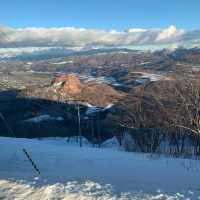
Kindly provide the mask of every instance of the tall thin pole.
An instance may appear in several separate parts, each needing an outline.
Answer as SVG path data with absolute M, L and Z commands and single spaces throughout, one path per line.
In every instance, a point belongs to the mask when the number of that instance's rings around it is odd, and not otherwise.
M 80 107 L 78 103 L 78 127 L 79 137 L 80 147 L 82 147 L 82 138 L 81 125 L 80 112 Z
M 99 149 L 101 145 L 101 137 L 100 124 L 100 117 L 98 112 L 97 114 L 97 129 L 98 141 L 98 145 Z
M 92 138 L 93 148 L 95 146 L 95 142 L 94 131 L 94 121 L 92 116 L 91 119 L 91 126 Z
M 14 137 L 16 137 L 13 130 L 12 129 L 5 118 L 2 113 L 0 113 L 0 117 L 3 121 L 6 127 L 10 134 Z

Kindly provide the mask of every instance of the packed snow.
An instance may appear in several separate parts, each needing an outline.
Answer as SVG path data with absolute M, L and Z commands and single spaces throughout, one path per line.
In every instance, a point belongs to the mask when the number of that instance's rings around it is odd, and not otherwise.
M 19 200 L 23 199 L 28 200 L 60 200 L 62 199 L 69 200 L 155 200 L 200 199 L 200 165 L 199 161 L 167 158 L 151 156 L 148 154 L 141 154 L 124 152 L 112 147 L 118 145 L 116 138 L 105 142 L 102 148 L 92 148 L 86 138 L 83 143 L 83 147 L 79 147 L 74 138 L 68 139 L 57 138 L 35 139 L 21 139 L 0 137 L 0 144 L 1 148 L 0 155 L 0 199 L 12 200 L 15 199 Z M 38 175 L 23 152 L 22 148 L 26 149 L 42 173 Z

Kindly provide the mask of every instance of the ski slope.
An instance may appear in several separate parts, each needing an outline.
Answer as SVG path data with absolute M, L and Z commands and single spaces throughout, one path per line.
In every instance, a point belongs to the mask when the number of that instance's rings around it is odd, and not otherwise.
M 63 199 L 68 200 L 143 200 L 147 200 L 200 199 L 200 161 L 167 158 L 159 157 L 152 157 L 147 154 L 129 153 L 121 151 L 116 148 L 106 148 L 106 144 L 103 149 L 92 148 L 86 141 L 81 149 L 75 142 L 68 143 L 63 139 L 47 139 L 43 140 L 33 139 L 21 139 L 0 137 L 0 199 L 13 200 L 13 199 L 22 200 L 59 200 Z M 32 166 L 23 153 L 21 148 L 25 148 L 37 165 L 41 172 L 40 177 L 34 170 Z

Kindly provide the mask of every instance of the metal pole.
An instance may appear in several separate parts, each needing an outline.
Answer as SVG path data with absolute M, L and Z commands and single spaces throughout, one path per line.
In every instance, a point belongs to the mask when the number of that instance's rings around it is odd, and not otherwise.
M 0 117 L 3 121 L 10 134 L 14 137 L 16 137 L 13 130 L 12 129 L 9 125 L 7 121 L 3 115 L 4 114 L 0 113 Z
M 91 128 L 92 134 L 92 138 L 93 148 L 95 146 L 95 142 L 94 131 L 94 121 L 92 116 L 91 118 Z
M 100 117 L 98 112 L 97 114 L 97 129 L 98 141 L 98 145 L 99 149 L 101 145 L 101 137 L 100 124 Z
M 82 147 L 82 138 L 81 125 L 80 112 L 80 107 L 78 103 L 78 125 L 79 137 L 80 147 Z

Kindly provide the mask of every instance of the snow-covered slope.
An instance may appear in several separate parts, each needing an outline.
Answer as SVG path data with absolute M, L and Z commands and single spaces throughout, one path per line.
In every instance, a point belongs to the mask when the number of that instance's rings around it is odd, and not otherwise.
M 5 138 L 1 137 L 0 140 L 0 199 L 6 199 L 47 200 L 55 199 L 76 200 L 98 200 L 139 199 L 163 200 L 168 199 L 200 199 L 200 164 L 198 161 L 166 158 L 153 158 L 148 155 L 123 152 L 111 148 L 101 149 L 85 146 L 81 148 L 71 142 L 70 144 L 63 140 L 52 140 L 23 139 Z M 42 173 L 39 177 L 34 170 L 22 151 L 22 148 L 26 148 Z

